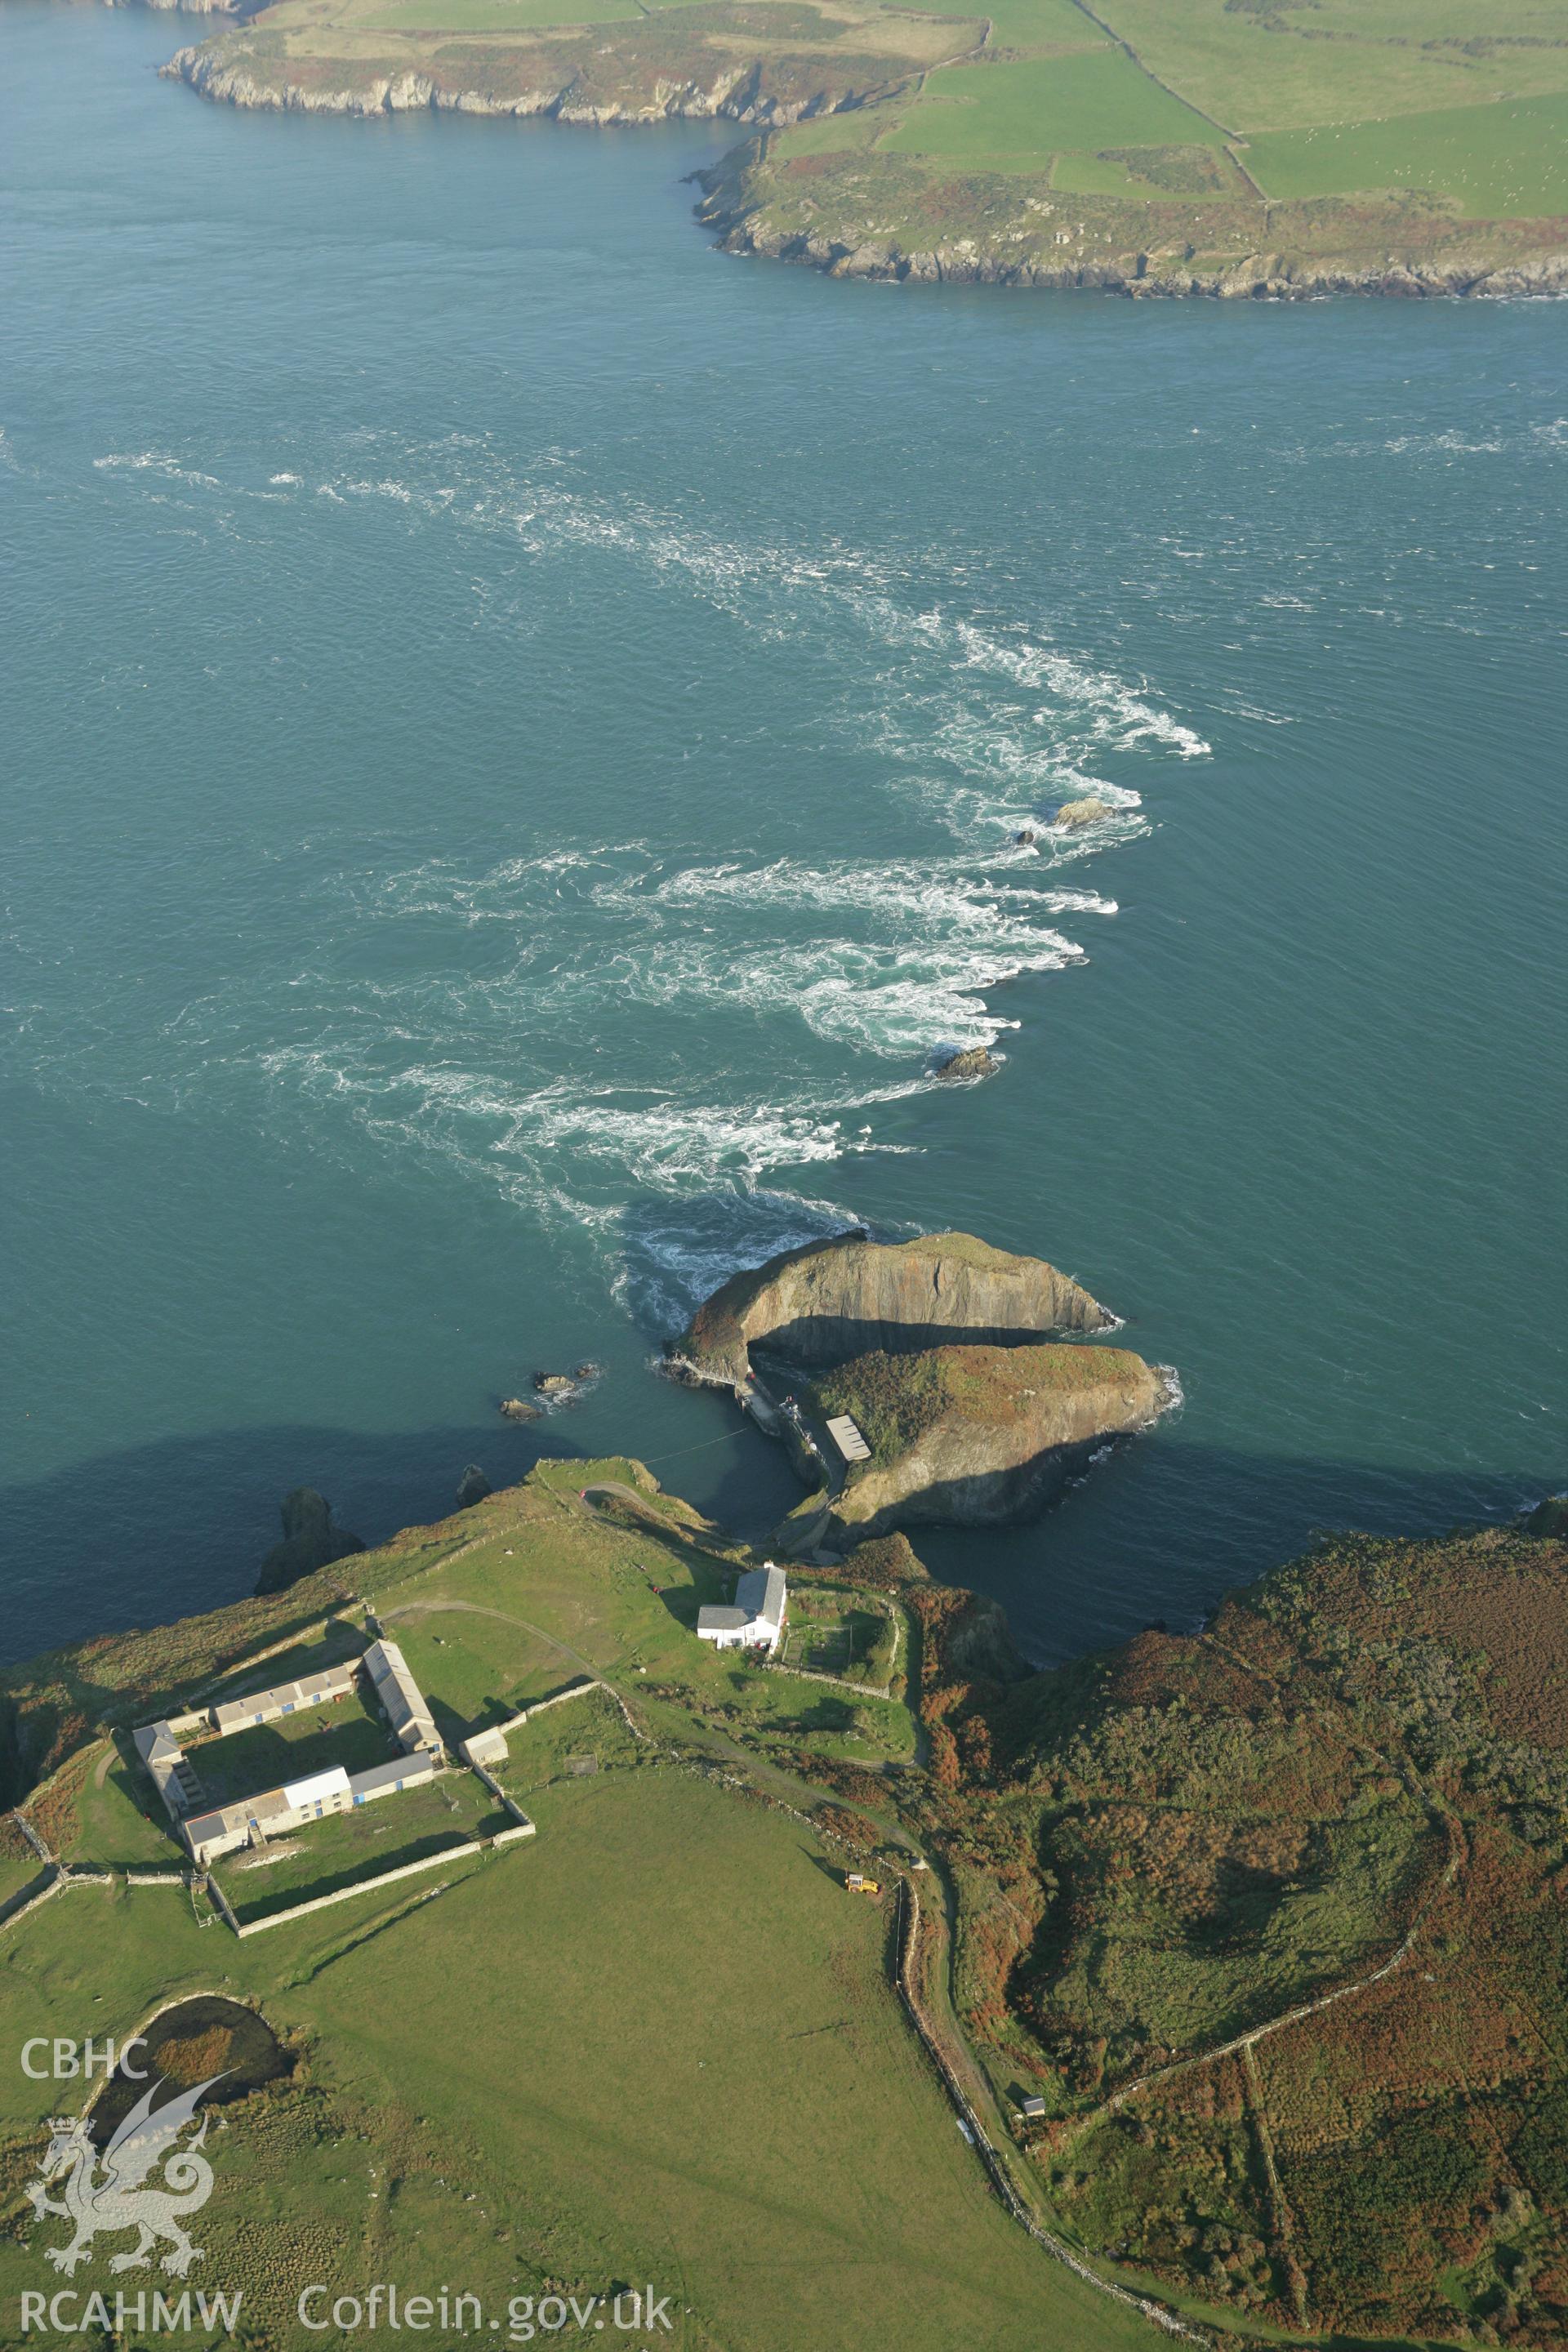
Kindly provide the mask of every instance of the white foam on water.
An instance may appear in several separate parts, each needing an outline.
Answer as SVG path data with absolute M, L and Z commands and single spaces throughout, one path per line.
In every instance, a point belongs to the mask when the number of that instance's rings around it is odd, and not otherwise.
M 1068 877 L 1150 830 L 1140 791 L 1103 772 L 1109 764 L 1202 759 L 1209 745 L 1146 687 L 1058 645 L 1044 627 L 972 609 L 964 568 L 936 558 L 725 534 L 597 489 L 566 452 L 512 467 L 482 435 L 422 444 L 366 428 L 327 453 L 279 465 L 270 492 L 308 486 L 347 530 L 370 508 L 398 531 L 463 533 L 476 552 L 463 566 L 485 625 L 527 634 L 560 558 L 586 551 L 709 604 L 759 646 L 803 641 L 821 686 L 813 705 L 826 751 L 852 751 L 887 815 L 883 856 L 705 856 L 663 840 L 584 841 L 557 812 L 552 845 L 481 864 L 452 857 L 319 876 L 321 952 L 277 985 L 266 1049 L 250 1057 L 267 1083 L 314 1106 L 323 1139 L 345 1118 L 389 1154 L 416 1153 L 500 1192 L 538 1221 L 587 1231 L 629 1305 L 669 1329 L 730 1270 L 853 1222 L 849 1209 L 795 1188 L 804 1171 L 920 1148 L 891 1107 L 931 1087 L 937 1049 L 994 1043 L 1027 1016 L 1027 994 L 998 1008 L 998 990 L 1088 961 L 1058 921 L 1114 919 L 1116 899 Z M 167 1048 L 191 1084 L 256 1017 L 254 990 L 244 1005 L 204 1004 Z M 102 467 L 205 489 L 224 485 L 163 449 L 101 458 Z M 620 1013 L 651 1007 L 662 1041 L 658 1069 L 621 1045 Z M 1061 802 L 1093 795 L 1111 813 L 1085 834 L 1048 831 Z M 268 492 L 241 485 L 234 510 Z
M 163 451 L 150 450 L 138 453 L 115 453 L 93 459 L 94 469 L 104 471 L 152 472 L 163 478 L 178 481 L 191 487 L 217 490 L 225 487 L 217 478 L 206 472 L 185 467 L 171 455 Z

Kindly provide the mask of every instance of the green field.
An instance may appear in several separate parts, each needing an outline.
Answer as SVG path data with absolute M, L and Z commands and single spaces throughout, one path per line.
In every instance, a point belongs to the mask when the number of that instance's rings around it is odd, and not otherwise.
M 535 1791 L 561 1780 L 576 1778 L 589 1766 L 595 1771 L 637 1767 L 651 1758 L 649 1748 L 637 1739 L 612 1697 L 601 1690 L 591 1690 L 546 1711 L 508 1737 L 508 1760 L 489 1768 L 509 1794 L 531 1808 Z
M 850 1901 L 844 1872 L 862 1853 L 891 1898 L 907 1866 L 935 1941 L 919 1978 L 927 2013 L 1039 2217 L 1257 2343 L 1302 2330 L 1274 2203 L 1289 2200 L 1320 2342 L 1444 2339 L 1449 2280 L 1466 2313 L 1531 2309 L 1506 2341 L 1555 2343 L 1568 2192 L 1561 2052 L 1568 1646 L 1563 1549 L 1500 1529 L 1430 1547 L 1339 1538 L 1224 1604 L 1202 1637 L 1157 1633 L 1048 1675 L 1023 1672 L 994 1605 L 931 1580 L 900 1536 L 790 1578 L 795 1633 L 817 1655 L 870 1636 L 890 1603 L 921 1717 L 798 1675 L 751 1667 L 695 1640 L 692 1619 L 748 1562 L 631 1465 L 571 1463 L 353 1565 L 379 1615 L 465 1706 L 517 1675 L 602 1674 L 613 1685 L 547 1711 L 515 1735 L 502 1778 L 537 1824 L 536 1838 L 479 1852 L 239 1942 L 199 1890 L 79 1886 L 0 1931 L 0 2037 L 127 2035 L 163 2001 L 195 1989 L 256 2000 L 298 2059 L 291 2078 L 215 2117 L 204 2285 L 244 2284 L 247 2352 L 290 2352 L 313 2340 L 289 2318 L 300 2286 L 456 2281 L 485 2300 L 651 2280 L 678 2305 L 671 2352 L 919 2352 L 1148 2345 L 1147 2322 L 1087 2289 L 1027 2237 L 992 2192 L 889 1979 L 893 1902 Z M 89 1727 L 120 1689 L 121 1723 L 145 1719 L 248 1626 L 277 1637 L 273 1597 L 156 1634 L 115 1636 L 11 1672 L 0 1690 L 6 1759 L 47 1758 L 63 1723 L 73 1744 L 26 1800 L 65 1853 L 119 1866 L 174 1852 L 140 1769 Z M 220 1863 L 215 1877 L 247 1923 L 499 1829 L 505 1817 L 476 1774 L 460 1770 Z M 50 2112 L 79 2096 L 0 2069 L 0 2299 L 38 2283 L 43 2243 L 24 2200 Z M 578 1489 L 612 1478 L 647 1496 L 591 1505 Z M 1214 2054 L 1238 2032 L 1262 2027 L 1255 2062 Z M 1017 2123 L 1019 2095 L 1039 2089 L 1050 2126 Z M 296 1625 L 319 1618 L 324 1585 L 298 1589 Z M 14 1826 L 0 1848 L 15 1880 L 26 1869 Z
M 298 2352 L 315 2341 L 291 2316 L 301 2286 L 322 2281 L 336 2294 L 394 2279 L 406 2294 L 450 2280 L 500 2313 L 521 2294 L 608 2292 L 636 2279 L 670 2295 L 675 2352 L 950 2352 L 960 2344 L 1035 2352 L 1043 2339 L 1083 2352 L 1134 2352 L 1146 2325 L 1084 2288 L 1016 2228 L 991 2193 L 908 2029 L 885 1972 L 886 1913 L 844 1897 L 839 1872 L 800 1824 L 668 1768 L 566 1784 L 540 1800 L 538 1839 L 474 1864 L 436 1895 L 421 1880 L 240 1944 L 217 1926 L 200 1927 L 184 1895 L 86 1892 L 47 1906 L 16 1934 L 0 1985 L 0 2021 L 16 2041 L 72 2017 L 122 2034 L 173 1993 L 197 1987 L 260 1997 L 272 2023 L 310 2052 L 302 2079 L 227 2110 L 208 2143 L 217 2185 L 202 2218 L 202 2285 L 245 2284 L 247 2341 L 258 2352 Z M 38 2089 L 13 2067 L 0 2081 L 7 2210 L 31 2171 Z M 0 2240 L 0 2305 L 47 2279 L 36 2249 L 59 2234 L 56 2224 Z
M 1300 131 L 1270 132 L 1252 138 L 1246 151 L 1247 166 L 1268 194 L 1281 200 L 1310 198 L 1383 187 L 1423 188 L 1448 197 L 1468 215 L 1498 217 L 1568 213 L 1568 95 L 1476 105 Z
M 1104 47 L 1054 58 L 1029 58 L 1005 64 L 949 67 L 928 77 L 919 101 L 880 144 L 889 152 L 930 154 L 972 163 L 1005 162 L 1016 168 L 1041 166 L 1059 149 L 1094 149 L 1103 145 L 1222 144 L 1222 135 L 1198 113 L 1154 84 L 1121 49 Z
M 1096 0 L 1096 11 L 1152 73 L 1235 132 L 1365 119 L 1568 88 L 1568 52 L 1562 0 L 1316 0 L 1311 7 L 1230 6 L 1223 0 Z
M 88 1865 L 158 1868 L 184 1867 L 189 1859 L 167 1813 L 127 1740 L 99 1753 L 82 1777 L 75 1808 L 80 1832 L 66 1846 L 64 1859 Z
M 437 1608 L 420 1610 L 399 1618 L 393 1631 L 448 1744 L 456 1745 L 469 1730 L 500 1719 L 549 1695 L 573 1678 L 557 1646 L 511 1619 Z
M 406 34 L 459 32 L 503 34 L 508 31 L 638 19 L 644 13 L 635 0 L 376 0 L 370 11 L 355 19 L 367 31 L 385 30 Z

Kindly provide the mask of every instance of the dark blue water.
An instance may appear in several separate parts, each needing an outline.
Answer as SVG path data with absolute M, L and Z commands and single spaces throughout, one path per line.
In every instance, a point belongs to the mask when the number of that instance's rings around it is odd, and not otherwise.
M 694 1498 L 750 1525 L 794 1495 L 784 1465 L 717 1401 L 669 1390 L 646 1366 L 693 1299 L 735 1265 L 858 1217 L 892 1234 L 956 1224 L 1065 1265 L 1127 1318 L 1126 1342 L 1180 1369 L 1185 1409 L 1029 1530 L 926 1544 L 939 1570 L 1005 1595 L 1034 1654 L 1055 1657 L 1203 1603 L 1331 1524 L 1422 1529 L 1510 1508 L 1563 1477 L 1561 1070 L 1567 311 L 1561 305 L 1213 307 L 859 287 L 710 253 L 681 182 L 722 137 L 410 120 L 378 126 L 233 115 L 153 78 L 180 19 L 5 5 L 3 500 L 5 511 L 6 1407 L 5 1650 L 212 1603 L 247 1590 L 285 1487 L 311 1480 L 367 1538 L 445 1510 L 465 1462 L 513 1477 L 539 1450 L 634 1450 Z M 528 1433 L 498 1423 L 498 1397 L 584 1355 L 607 1367 L 589 1401 Z M 1017 827 L 1091 788 L 1119 812 L 1087 845 L 1020 851 Z M 932 1051 L 988 1037 L 1007 1058 L 984 1087 L 932 1088 Z

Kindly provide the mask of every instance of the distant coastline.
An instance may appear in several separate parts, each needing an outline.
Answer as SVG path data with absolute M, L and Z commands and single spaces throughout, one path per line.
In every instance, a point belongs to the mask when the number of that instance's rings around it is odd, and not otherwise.
M 1314 193 L 1318 149 L 1282 153 L 1268 193 L 1247 139 L 1173 88 L 1088 11 L 1024 0 L 1038 32 L 999 39 L 994 20 L 803 0 L 705 0 L 624 20 L 521 21 L 498 0 L 431 0 L 426 26 L 401 1 L 335 0 L 323 12 L 280 1 L 177 53 L 162 70 L 207 100 L 244 109 L 374 118 L 433 110 L 602 127 L 681 120 L 733 121 L 750 134 L 702 178 L 698 216 L 727 254 L 792 262 L 840 278 L 1110 293 L 1142 299 L 1298 299 L 1351 294 L 1408 298 L 1536 298 L 1568 293 L 1568 189 L 1558 192 L 1549 154 L 1563 100 L 1550 95 L 1499 115 L 1489 87 L 1462 107 L 1391 118 L 1415 149 L 1351 168 L 1352 185 Z M 1342 104 L 1373 106 L 1380 84 L 1359 56 Z M 1499 120 L 1518 126 L 1521 161 L 1505 171 L 1494 153 Z M 1341 136 L 1333 75 L 1324 81 L 1328 153 Z M 1467 137 L 1479 154 L 1460 168 L 1445 160 Z M 1400 61 L 1385 67 L 1400 103 L 1408 104 Z M 1059 47 L 1063 16 L 1082 28 L 1078 46 Z M 1531 173 L 1561 208 L 1531 204 Z M 1521 184 L 1500 211 L 1498 173 Z M 1533 53 L 1524 37 L 1500 47 L 1512 60 Z M 1386 178 L 1363 189 L 1352 184 L 1360 168 Z

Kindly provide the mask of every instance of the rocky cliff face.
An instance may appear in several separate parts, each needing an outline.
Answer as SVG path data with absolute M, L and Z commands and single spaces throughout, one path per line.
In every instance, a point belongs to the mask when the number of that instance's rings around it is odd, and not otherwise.
M 291 1491 L 280 1505 L 284 1538 L 266 1555 L 254 1590 L 258 1597 L 282 1591 L 320 1569 L 367 1548 L 361 1538 L 335 1525 L 331 1506 L 316 1489 L 303 1487 Z
M 210 100 L 244 109 L 341 114 L 366 118 L 412 111 L 441 110 L 496 117 L 542 117 L 590 126 L 683 118 L 729 120 L 763 131 L 870 103 L 900 85 L 910 63 L 892 55 L 793 53 L 775 42 L 760 57 L 742 13 L 689 6 L 615 28 L 615 40 L 603 39 L 605 26 L 551 28 L 489 44 L 412 37 L 374 48 L 324 26 L 309 43 L 272 26 L 266 14 L 256 24 L 179 50 L 161 70 Z
M 750 1372 L 749 1347 L 764 1341 L 805 1365 L 834 1363 L 874 1350 L 905 1353 L 954 1342 L 1021 1343 L 1052 1332 L 1089 1333 L 1111 1328 L 1115 1318 L 1077 1283 L 1042 1260 L 1011 1255 L 963 1234 L 946 1234 L 891 1245 L 849 1236 L 806 1245 L 731 1279 L 698 1311 L 668 1361 L 671 1370 L 702 1384 L 742 1386 Z
M 1174 1401 L 1169 1378 L 1131 1352 L 1102 1348 L 954 1346 L 933 1349 L 912 1360 L 877 1353 L 843 1366 L 816 1383 L 812 1402 L 819 1414 L 849 1412 L 872 1446 L 872 1460 L 851 1470 L 833 1507 L 830 1538 L 884 1535 L 897 1527 L 924 1524 L 993 1526 L 1013 1522 L 1044 1507 L 1099 1443 L 1148 1426 Z
M 741 144 L 706 174 L 700 215 L 731 253 L 797 262 L 836 276 L 916 283 L 970 283 L 1057 290 L 1089 289 L 1142 298 L 1304 299 L 1354 293 L 1412 297 L 1531 297 L 1568 291 L 1568 224 L 1562 220 L 1468 220 L 1446 201 L 1416 190 L 1275 205 L 1258 197 L 1193 200 L 1061 196 L 1037 174 L 953 173 L 882 151 L 795 155 L 763 139 Z

